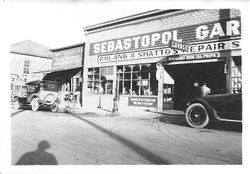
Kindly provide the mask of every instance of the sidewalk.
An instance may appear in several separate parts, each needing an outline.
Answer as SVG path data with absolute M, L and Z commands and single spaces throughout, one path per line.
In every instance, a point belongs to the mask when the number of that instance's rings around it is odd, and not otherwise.
M 175 116 L 183 116 L 186 114 L 182 111 L 176 110 L 164 110 L 160 112 L 156 111 L 156 109 L 147 108 L 129 107 L 125 108 L 127 109 L 120 108 L 117 112 L 113 112 L 104 108 L 90 107 L 84 108 L 84 107 L 82 108 L 74 109 L 66 110 L 66 111 L 79 114 L 91 114 L 101 116 L 108 116 L 112 117 L 116 116 L 131 117 L 147 117 L 158 114 L 160 115 Z

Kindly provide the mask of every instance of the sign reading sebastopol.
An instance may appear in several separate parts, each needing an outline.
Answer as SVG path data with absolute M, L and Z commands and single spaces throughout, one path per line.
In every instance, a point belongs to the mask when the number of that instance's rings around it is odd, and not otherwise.
M 206 25 L 202 25 L 186 28 L 182 28 L 169 31 L 163 31 L 140 35 L 117 39 L 94 43 L 90 43 L 90 55 L 98 55 L 98 62 L 106 62 L 124 60 L 147 58 L 173 55 L 177 54 L 198 53 L 226 50 L 233 49 L 240 49 L 240 20 L 230 20 L 224 22 L 210 23 Z M 170 45 L 174 46 L 178 49 L 172 49 Z M 172 40 L 177 42 L 171 42 Z M 183 43 L 189 43 L 187 45 Z M 189 32 L 186 30 L 191 30 Z

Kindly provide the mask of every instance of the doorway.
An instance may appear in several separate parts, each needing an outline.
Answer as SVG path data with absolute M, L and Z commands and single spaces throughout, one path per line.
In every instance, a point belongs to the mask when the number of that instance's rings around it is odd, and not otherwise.
M 164 67 L 165 69 L 175 81 L 174 94 L 174 109 L 178 109 L 183 110 L 186 106 L 187 101 L 191 99 L 192 98 L 193 88 L 193 83 L 194 81 L 198 81 L 200 86 L 204 82 L 206 82 L 207 86 L 211 89 L 211 94 L 219 94 L 226 93 L 226 75 L 224 72 L 225 65 L 225 61 L 218 61 L 220 62 L 199 63 L 187 64 L 165 65 Z

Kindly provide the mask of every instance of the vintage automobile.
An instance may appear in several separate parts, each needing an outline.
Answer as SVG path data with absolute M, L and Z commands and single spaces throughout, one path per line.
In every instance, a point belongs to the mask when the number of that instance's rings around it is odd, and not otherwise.
M 185 117 L 187 122 L 191 127 L 196 128 L 204 128 L 210 123 L 214 121 L 236 122 L 241 122 L 242 120 L 242 95 L 240 94 L 213 94 L 215 95 L 210 95 L 206 96 L 202 99 L 194 99 L 190 100 L 187 104 L 187 108 L 185 113 Z
M 43 81 L 39 80 L 37 81 L 33 81 L 26 83 L 27 87 L 27 95 L 24 97 L 14 97 L 14 108 L 17 109 L 21 107 L 21 106 L 30 105 L 33 111 L 37 111 L 41 107 L 49 109 L 53 112 L 57 112 L 58 108 L 59 101 L 58 97 L 59 83 L 53 81 L 41 80 Z

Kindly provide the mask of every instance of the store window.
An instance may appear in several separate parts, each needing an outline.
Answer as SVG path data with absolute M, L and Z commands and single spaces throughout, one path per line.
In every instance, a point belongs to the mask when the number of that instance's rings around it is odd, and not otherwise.
M 158 89 L 158 82 L 156 79 L 156 64 L 138 64 L 136 65 L 117 66 L 117 76 L 119 79 L 119 94 L 122 95 L 157 95 Z
M 109 66 L 107 67 L 89 68 L 88 69 L 88 76 L 87 83 L 88 93 L 93 94 L 100 94 L 98 93 L 105 94 L 113 94 L 113 66 Z
M 241 63 L 241 57 L 234 57 L 231 66 L 232 64 L 232 92 L 235 93 L 241 93 L 242 91 L 242 78 Z

